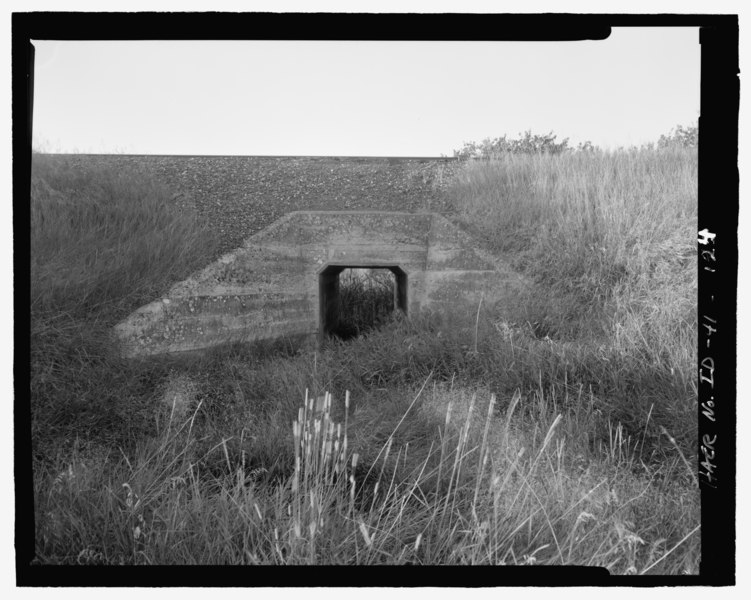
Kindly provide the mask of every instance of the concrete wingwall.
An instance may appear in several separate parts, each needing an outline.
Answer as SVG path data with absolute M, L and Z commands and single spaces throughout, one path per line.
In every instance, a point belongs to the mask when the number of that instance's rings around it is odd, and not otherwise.
M 481 300 L 501 306 L 512 304 L 524 282 L 516 273 L 477 251 L 471 237 L 439 214 L 430 213 L 310 211 L 290 213 L 244 242 L 243 246 L 227 254 L 186 280 L 173 286 L 166 296 L 137 310 L 114 328 L 127 356 L 149 355 L 201 349 L 236 341 L 252 341 L 290 336 L 317 336 L 321 333 L 327 290 L 341 267 L 387 267 L 404 274 L 405 309 L 409 315 L 427 309 L 443 315 L 449 320 L 461 315 L 474 315 Z

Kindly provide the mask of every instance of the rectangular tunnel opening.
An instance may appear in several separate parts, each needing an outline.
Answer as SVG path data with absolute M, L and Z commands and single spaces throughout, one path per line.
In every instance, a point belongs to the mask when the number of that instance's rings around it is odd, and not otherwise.
M 407 275 L 399 266 L 361 265 L 330 265 L 319 274 L 320 320 L 319 328 L 321 340 L 331 336 L 346 340 L 359 336 L 382 325 L 395 310 L 407 313 Z

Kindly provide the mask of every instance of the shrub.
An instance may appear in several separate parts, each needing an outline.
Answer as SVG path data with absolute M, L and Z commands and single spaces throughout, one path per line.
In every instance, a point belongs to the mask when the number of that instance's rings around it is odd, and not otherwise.
M 661 135 L 658 141 L 658 148 L 664 148 L 674 146 L 685 148 L 697 148 L 699 136 L 698 124 L 684 126 L 678 125 L 667 134 Z
M 454 151 L 453 155 L 461 160 L 472 158 L 482 158 L 487 159 L 503 153 L 520 154 L 558 154 L 570 150 L 567 137 L 560 142 L 556 141 L 557 136 L 551 132 L 545 135 L 533 134 L 529 130 L 517 139 L 508 139 L 506 135 L 496 139 L 487 138 L 479 143 L 473 142 L 465 143 L 461 149 Z M 591 142 L 587 142 L 587 149 L 591 146 Z

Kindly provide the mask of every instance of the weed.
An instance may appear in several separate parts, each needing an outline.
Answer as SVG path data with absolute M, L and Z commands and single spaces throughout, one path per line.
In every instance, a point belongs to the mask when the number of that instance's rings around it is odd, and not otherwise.
M 37 560 L 45 564 L 572 564 L 605 566 L 615 573 L 696 573 L 700 556 L 698 491 L 689 457 L 695 455 L 695 267 L 690 259 L 696 215 L 696 151 L 673 146 L 636 151 L 521 154 L 459 165 L 450 188 L 465 224 L 493 250 L 504 253 L 536 283 L 533 291 L 502 319 L 485 301 L 460 329 L 428 314 L 405 316 L 393 309 L 393 283 L 363 303 L 364 279 L 353 282 L 351 329 L 360 335 L 347 342 L 332 340 L 313 352 L 292 339 L 249 347 L 237 344 L 195 355 L 126 362 L 111 351 L 109 329 L 133 308 L 162 294 L 170 285 L 201 265 L 213 241 L 195 216 L 171 209 L 169 193 L 139 173 L 75 169 L 62 158 L 35 156 L 32 186 L 32 276 L 31 391 Z

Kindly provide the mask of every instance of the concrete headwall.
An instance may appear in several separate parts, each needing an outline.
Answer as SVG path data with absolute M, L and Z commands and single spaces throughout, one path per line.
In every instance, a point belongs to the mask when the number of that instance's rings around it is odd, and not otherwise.
M 338 267 L 389 267 L 406 275 L 406 308 L 409 315 L 426 308 L 451 316 L 474 313 L 482 296 L 486 302 L 511 303 L 522 282 L 519 276 L 477 252 L 470 237 L 439 214 L 431 213 L 367 212 L 319 212 L 292 212 L 247 240 L 243 245 L 172 288 L 165 297 L 139 309 L 115 327 L 126 355 L 139 356 L 200 349 L 235 341 L 251 341 L 291 335 L 319 335 L 325 310 L 326 278 L 338 272 Z

